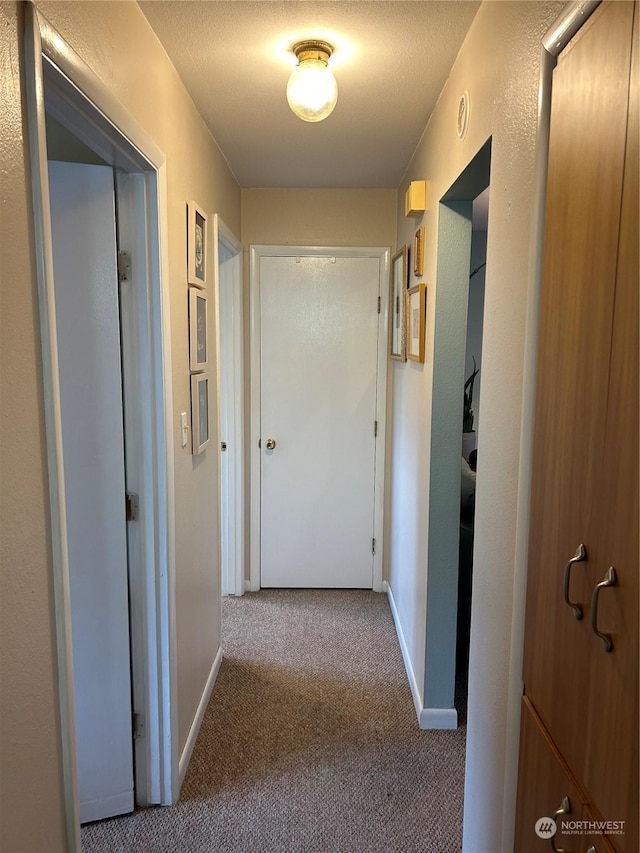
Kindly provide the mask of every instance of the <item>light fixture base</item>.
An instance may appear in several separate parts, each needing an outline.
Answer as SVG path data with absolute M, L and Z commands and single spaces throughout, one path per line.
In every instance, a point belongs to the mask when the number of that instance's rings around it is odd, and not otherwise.
M 333 52 L 332 46 L 325 42 L 317 40 L 306 40 L 297 43 L 293 46 L 292 51 L 300 63 L 309 60 L 315 60 L 327 64 Z

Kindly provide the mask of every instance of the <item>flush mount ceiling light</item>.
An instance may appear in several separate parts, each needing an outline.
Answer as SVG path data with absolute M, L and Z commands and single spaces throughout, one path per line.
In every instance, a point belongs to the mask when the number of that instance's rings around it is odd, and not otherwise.
M 308 40 L 296 43 L 292 49 L 299 63 L 290 76 L 287 87 L 287 99 L 290 107 L 296 116 L 307 122 L 318 122 L 328 117 L 335 107 L 337 100 L 337 83 L 327 63 L 333 51 L 332 46 L 325 42 L 314 40 Z

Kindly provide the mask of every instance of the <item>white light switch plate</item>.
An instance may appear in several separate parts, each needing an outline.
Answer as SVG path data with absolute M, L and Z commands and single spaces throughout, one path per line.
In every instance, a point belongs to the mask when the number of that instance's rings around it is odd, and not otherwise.
M 188 431 L 189 429 L 187 417 L 187 413 L 183 412 L 180 416 L 181 420 L 181 433 L 182 447 L 186 446 L 188 442 Z

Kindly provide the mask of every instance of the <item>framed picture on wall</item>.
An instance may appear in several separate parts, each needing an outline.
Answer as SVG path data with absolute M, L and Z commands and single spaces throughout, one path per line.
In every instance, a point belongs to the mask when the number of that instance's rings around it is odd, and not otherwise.
M 406 322 L 404 301 L 408 282 L 408 248 L 405 244 L 392 259 L 391 268 L 391 278 L 389 292 L 389 354 L 390 358 L 406 362 L 406 347 L 405 340 Z
M 207 312 L 207 293 L 195 287 L 189 287 L 189 338 L 190 360 L 190 370 L 193 372 L 206 370 L 208 366 Z
M 407 358 L 417 362 L 423 363 L 425 358 L 425 330 L 426 308 L 426 287 L 423 282 L 409 289 L 406 295 L 407 351 Z
M 201 453 L 210 441 L 209 406 L 209 398 L 210 378 L 208 372 L 191 375 L 191 405 L 192 427 L 192 454 L 197 455 Z
M 189 201 L 187 205 L 187 249 L 188 271 L 188 283 L 203 288 L 206 284 L 206 271 L 207 229 L 207 216 L 195 201 Z
M 424 256 L 425 234 L 425 227 L 421 226 L 415 233 L 414 243 L 413 266 L 415 276 L 419 277 L 424 274 Z

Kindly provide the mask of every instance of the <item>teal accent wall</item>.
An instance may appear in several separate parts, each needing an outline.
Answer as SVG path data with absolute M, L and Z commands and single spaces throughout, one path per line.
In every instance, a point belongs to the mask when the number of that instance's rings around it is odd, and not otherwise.
M 461 453 L 463 396 L 472 223 L 472 201 L 453 201 L 440 204 L 437 264 L 437 282 L 434 350 L 430 488 L 424 700 L 425 708 L 451 709 L 454 705 L 455 680 Z

